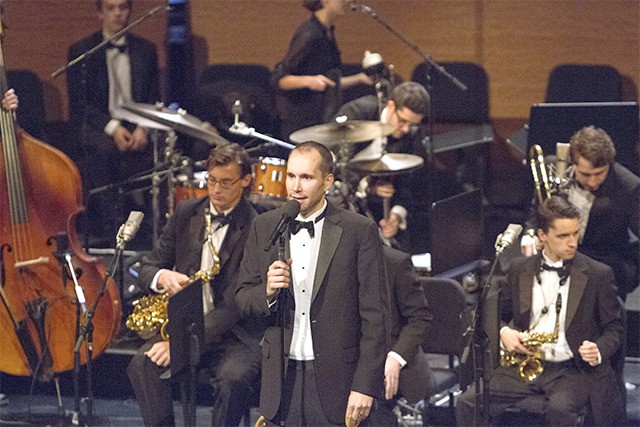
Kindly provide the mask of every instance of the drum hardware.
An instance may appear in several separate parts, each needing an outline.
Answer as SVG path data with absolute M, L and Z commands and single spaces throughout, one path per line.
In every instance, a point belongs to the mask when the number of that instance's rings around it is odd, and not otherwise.
M 180 107 L 176 110 L 165 107 L 164 104 L 159 102 L 153 105 L 149 104 L 135 103 L 134 102 L 122 104 L 122 108 L 145 118 L 159 123 L 169 127 L 177 131 L 202 140 L 214 146 L 223 145 L 230 143 L 226 139 L 214 132 L 208 129 L 206 123 L 187 113 L 188 112 Z
M 254 137 L 283 147 L 292 150 L 295 146 L 267 135 L 256 132 L 254 128 L 248 126 L 244 123 L 239 121 L 239 116 L 242 112 L 241 100 L 235 100 L 232 112 L 234 115 L 234 124 L 229 128 L 229 132 L 240 135 L 250 137 Z
M 259 203 L 263 202 L 279 204 L 286 201 L 287 192 L 286 187 L 286 160 L 273 157 L 262 157 L 258 162 L 253 164 L 253 171 L 254 179 L 252 193 L 251 197 L 252 201 Z

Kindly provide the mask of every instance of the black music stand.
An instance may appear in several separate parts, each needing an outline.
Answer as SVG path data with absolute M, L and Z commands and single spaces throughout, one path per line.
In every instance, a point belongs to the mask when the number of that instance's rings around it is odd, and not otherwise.
M 200 362 L 201 348 L 204 342 L 204 320 L 203 309 L 202 286 L 209 286 L 208 282 L 203 282 L 202 279 L 198 279 L 168 299 L 168 330 L 170 337 L 170 357 L 171 379 L 180 383 L 181 397 L 185 426 L 196 426 L 196 378 L 197 368 Z
M 573 134 L 584 126 L 594 125 L 606 131 L 613 140 L 616 150 L 616 157 L 619 162 L 635 174 L 640 174 L 640 167 L 636 148 L 639 140 L 639 108 L 637 102 L 616 102 L 588 103 L 542 103 L 532 105 L 530 113 L 527 148 L 527 152 L 535 144 L 539 145 L 545 154 L 556 154 L 556 142 L 568 142 Z

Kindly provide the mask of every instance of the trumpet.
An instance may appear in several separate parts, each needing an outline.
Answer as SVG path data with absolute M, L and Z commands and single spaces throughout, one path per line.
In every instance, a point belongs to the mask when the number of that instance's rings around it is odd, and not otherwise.
M 542 362 L 544 358 L 544 354 L 541 349 L 542 344 L 549 343 L 557 343 L 559 331 L 559 325 L 560 313 L 562 304 L 561 295 L 558 294 L 555 305 L 556 319 L 553 333 L 529 333 L 525 331 L 527 337 L 522 342 L 533 355 L 525 355 L 520 353 L 501 350 L 500 355 L 500 365 L 510 367 L 517 366 L 520 378 L 526 382 L 530 382 L 536 379 L 544 370 Z
M 133 313 L 126 319 L 126 326 L 131 330 L 138 333 L 139 336 L 145 340 L 150 338 L 159 332 L 163 341 L 169 341 L 169 336 L 167 328 L 168 322 L 168 303 L 169 295 L 166 293 L 144 296 L 133 302 Z M 182 288 L 202 279 L 203 286 L 209 286 L 209 282 L 220 272 L 220 261 L 212 240 L 212 233 L 211 216 L 208 209 L 205 213 L 205 233 L 207 236 L 207 240 L 213 259 L 213 264 L 211 268 L 198 271 L 187 280 L 179 284 Z
M 556 163 L 547 166 L 544 161 L 544 154 L 542 148 L 536 144 L 531 147 L 529 151 L 529 160 L 535 187 L 536 197 L 540 204 L 553 195 L 566 193 L 569 184 L 573 175 L 573 167 L 568 165 L 569 161 L 569 143 L 556 143 Z

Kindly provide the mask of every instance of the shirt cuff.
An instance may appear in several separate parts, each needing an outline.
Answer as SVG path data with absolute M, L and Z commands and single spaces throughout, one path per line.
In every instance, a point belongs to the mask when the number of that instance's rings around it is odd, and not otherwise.
M 393 351 L 391 351 L 387 354 L 397 360 L 402 368 L 404 368 L 405 367 L 407 363 L 405 359 L 397 353 Z
M 602 363 L 602 359 L 600 351 L 598 349 L 597 360 L 593 362 L 589 362 L 589 365 L 592 366 L 597 366 L 601 364 Z
M 158 289 L 157 284 L 159 276 L 162 272 L 166 270 L 167 269 L 160 269 L 154 276 L 149 288 L 153 291 L 161 294 L 166 292 L 166 289 Z
M 105 134 L 112 136 L 116 129 L 121 125 L 121 124 L 120 120 L 112 119 L 105 125 L 104 130 Z

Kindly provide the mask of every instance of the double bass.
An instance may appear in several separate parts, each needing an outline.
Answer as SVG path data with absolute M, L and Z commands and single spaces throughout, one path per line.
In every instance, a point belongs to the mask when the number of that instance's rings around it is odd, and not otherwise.
M 79 307 L 72 277 L 74 273 L 84 293 L 87 306 L 91 306 L 100 291 L 106 271 L 100 260 L 89 255 L 82 246 L 75 227 L 77 216 L 84 211 L 80 173 L 74 163 L 62 152 L 36 139 L 16 126 L 14 111 L 1 110 L 0 183 L 0 343 L 0 371 L 11 375 L 33 376 L 40 380 L 47 380 L 74 367 L 74 349 L 79 322 L 84 323 L 82 316 L 78 319 Z M 93 354 L 97 355 L 104 351 L 120 328 L 121 306 L 118 290 L 113 279 L 106 283 L 104 295 L 97 305 L 93 319 Z M 58 244 L 53 243 L 66 235 L 73 268 L 59 261 Z M 3 29 L 0 21 L 0 98 L 8 88 L 1 40 Z M 87 355 L 84 350 L 81 354 L 81 363 L 85 363 Z

